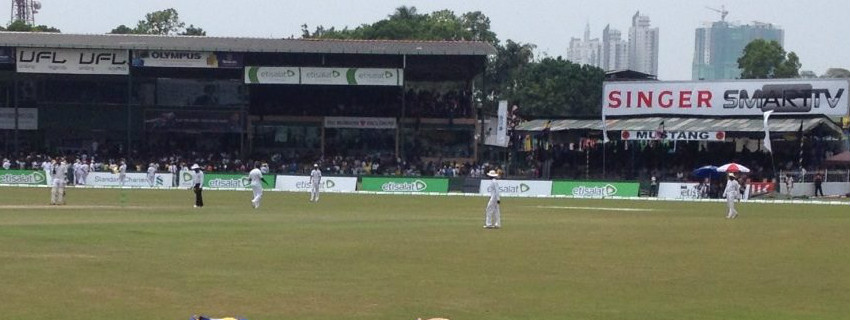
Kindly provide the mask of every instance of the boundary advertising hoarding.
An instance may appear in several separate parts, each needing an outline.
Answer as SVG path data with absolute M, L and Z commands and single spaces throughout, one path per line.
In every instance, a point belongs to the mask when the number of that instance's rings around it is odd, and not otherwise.
M 312 188 L 309 176 L 278 175 L 276 178 L 276 190 L 298 192 L 309 192 Z M 357 181 L 357 177 L 338 177 L 326 176 L 321 179 L 320 191 L 325 192 L 354 192 L 356 189 Z
M 787 80 L 741 80 L 719 81 L 645 82 L 605 82 L 603 92 L 603 116 L 624 116 L 670 114 L 689 116 L 760 116 L 764 112 L 772 110 L 777 114 L 845 116 L 848 112 L 848 98 L 850 83 L 847 79 L 789 79 Z
M 552 188 L 552 181 L 541 181 L 519 180 L 498 180 L 500 192 L 500 196 L 512 195 L 519 196 L 547 196 L 551 194 Z M 487 179 L 480 180 L 479 194 L 489 194 L 489 189 L 491 180 Z
M 23 185 L 48 185 L 44 171 L 26 170 L 0 170 L 0 184 Z
M 633 182 L 613 182 L 591 181 L 553 181 L 551 195 L 568 195 L 576 197 L 591 197 L 595 198 L 604 197 L 637 197 L 639 194 L 639 183 Z
M 87 49 L 66 49 L 44 48 L 17 48 L 16 67 L 18 73 L 42 73 L 65 74 L 90 74 L 123 75 L 129 74 L 129 50 Z
M 228 189 L 250 189 L 251 187 L 249 178 L 247 174 L 227 174 L 205 173 L 204 176 L 204 181 L 203 188 L 217 189 L 221 188 Z M 269 183 L 263 185 L 263 190 L 270 190 L 275 188 L 276 179 L 267 179 L 265 180 Z M 273 177 L 273 175 L 268 175 L 265 177 Z
M 699 183 L 669 183 L 663 182 L 659 184 L 658 194 L 657 197 L 659 198 L 678 199 L 698 199 L 700 198 L 698 189 Z
M 241 68 L 243 64 L 243 55 L 239 53 L 210 52 L 176 51 L 160 50 L 138 50 L 133 52 L 132 65 L 135 67 L 170 67 L 193 68 Z
M 18 130 L 38 130 L 38 108 L 18 108 Z M 15 129 L 15 108 L 0 108 L 0 129 L 6 129 L 11 130 Z
M 434 178 L 396 178 L 374 177 L 362 177 L 361 186 L 360 190 L 367 191 L 400 192 L 423 192 L 448 193 L 448 179 Z
M 118 179 L 118 174 L 107 172 L 90 172 L 86 180 L 86 185 L 93 186 L 106 186 L 119 187 L 120 183 Z M 151 188 L 146 173 L 126 173 L 125 183 L 124 187 L 132 187 Z M 170 173 L 156 173 L 154 187 L 172 187 L 173 175 Z

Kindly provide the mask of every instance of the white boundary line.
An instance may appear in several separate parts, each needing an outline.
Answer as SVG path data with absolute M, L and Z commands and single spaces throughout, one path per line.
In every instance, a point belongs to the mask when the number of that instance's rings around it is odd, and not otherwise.
M 716 202 L 721 203 L 727 201 L 724 199 L 684 199 L 662 198 L 640 197 L 621 197 L 617 196 L 607 197 L 577 197 L 570 195 L 504 195 L 503 198 L 530 198 L 553 199 L 576 199 L 587 200 L 591 199 L 602 200 L 606 199 L 617 200 L 644 201 L 683 202 Z M 343 194 L 398 195 L 433 196 L 487 197 L 490 195 L 474 193 L 448 193 L 426 192 L 395 192 L 373 191 L 356 191 L 352 192 L 338 191 L 326 191 L 323 193 Z M 850 201 L 826 201 L 814 200 L 752 199 L 740 202 L 747 203 L 778 204 L 802 204 L 817 205 L 850 206 Z M 186 188 L 174 187 L 125 187 L 103 186 L 70 186 L 66 188 L 73 190 L 74 188 L 89 189 L 113 189 L 136 190 L 187 190 Z M 50 186 L 44 185 L 24 185 L 0 184 L 1 187 L 42 188 L 47 188 Z M 243 188 L 206 188 L 203 190 L 218 191 L 240 191 L 249 192 L 251 189 Z M 287 191 L 271 189 L 267 189 L 266 192 L 292 192 Z

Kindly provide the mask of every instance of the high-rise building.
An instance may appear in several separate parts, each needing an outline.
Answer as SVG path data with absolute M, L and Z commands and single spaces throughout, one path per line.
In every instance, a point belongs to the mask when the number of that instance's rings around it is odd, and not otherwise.
M 602 46 L 598 38 L 590 39 L 590 27 L 588 23 L 585 30 L 584 36 L 582 39 L 576 38 L 571 38 L 567 54 L 567 60 L 577 64 L 589 65 L 602 68 Z
M 737 61 L 743 53 L 743 49 L 752 41 L 758 39 L 773 40 L 784 44 L 784 31 L 780 28 L 771 24 L 756 22 L 752 25 L 736 25 L 722 20 L 712 23 L 709 27 L 697 28 L 695 34 L 695 48 L 692 72 L 692 80 L 737 79 L 741 74 Z
M 622 40 L 621 31 L 612 28 L 607 24 L 603 32 L 601 68 L 607 71 L 629 69 L 628 50 L 629 46 L 627 41 Z
M 658 28 L 651 28 L 649 16 L 641 15 L 639 11 L 632 17 L 632 25 L 629 30 L 629 44 L 628 51 L 629 69 L 640 72 L 653 75 L 658 75 L 659 32 Z

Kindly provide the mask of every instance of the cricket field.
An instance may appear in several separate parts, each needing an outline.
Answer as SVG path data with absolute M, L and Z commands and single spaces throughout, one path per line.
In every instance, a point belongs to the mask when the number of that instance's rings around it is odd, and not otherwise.
M 850 206 L 739 203 L 739 218 L 725 220 L 725 203 L 524 198 L 502 198 L 502 230 L 483 230 L 484 197 L 349 194 L 323 194 L 320 203 L 309 203 L 307 193 L 266 192 L 260 209 L 251 209 L 249 191 L 205 191 L 206 208 L 193 209 L 193 193 L 183 190 L 68 189 L 66 206 L 50 206 L 48 188 L 0 188 L 0 314 L 4 319 L 123 320 L 132 319 L 185 320 L 195 313 L 217 317 L 234 316 L 251 320 L 304 319 L 487 319 L 671 319 L 850 319 Z

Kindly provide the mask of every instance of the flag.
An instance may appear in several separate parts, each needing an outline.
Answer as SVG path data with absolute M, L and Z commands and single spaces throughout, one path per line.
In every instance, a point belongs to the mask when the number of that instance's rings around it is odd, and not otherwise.
M 603 109 L 602 119 L 602 123 L 603 139 L 603 144 L 607 143 L 610 141 L 607 134 L 607 127 L 605 114 Z
M 664 140 L 664 134 L 665 130 L 664 125 L 664 121 L 661 121 L 656 131 L 656 140 Z
M 804 144 L 803 135 L 803 128 L 804 120 L 801 120 L 801 123 L 797 133 L 797 139 L 798 137 L 800 143 L 799 152 L 799 159 L 798 163 L 800 168 L 802 169 L 803 167 L 804 150 L 803 149 Z
M 770 116 L 774 111 L 775 110 L 770 110 L 766 112 L 764 112 L 764 127 L 765 137 L 763 143 L 764 146 L 767 151 L 767 152 L 772 153 L 772 149 L 768 122 Z

